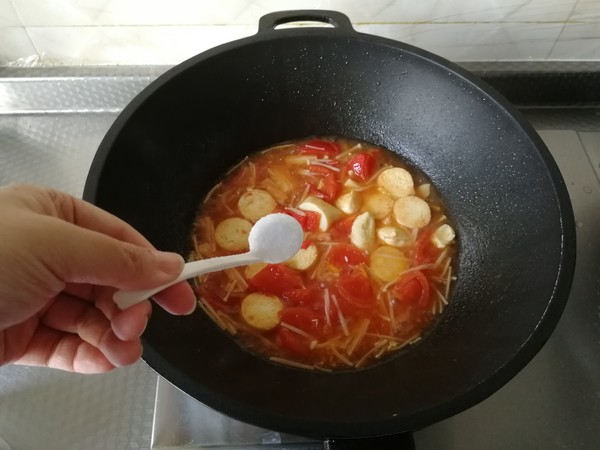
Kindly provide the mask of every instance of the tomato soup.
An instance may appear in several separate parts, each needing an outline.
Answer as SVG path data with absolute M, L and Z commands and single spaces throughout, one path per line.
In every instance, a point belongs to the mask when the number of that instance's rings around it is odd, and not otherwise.
M 241 346 L 274 362 L 312 370 L 333 370 L 364 367 L 419 340 L 446 307 L 452 278 L 452 260 L 455 250 L 455 233 L 447 217 L 439 195 L 425 177 L 404 163 L 391 151 L 362 142 L 335 138 L 318 138 L 282 144 L 253 155 L 231 170 L 207 196 L 199 211 L 193 236 L 194 250 L 191 259 L 202 259 L 248 251 L 248 235 L 253 223 L 265 215 L 276 212 L 289 214 L 302 225 L 305 236 L 303 246 L 294 257 L 282 264 L 256 264 L 200 276 L 195 283 L 200 305 L 219 327 L 234 336 Z

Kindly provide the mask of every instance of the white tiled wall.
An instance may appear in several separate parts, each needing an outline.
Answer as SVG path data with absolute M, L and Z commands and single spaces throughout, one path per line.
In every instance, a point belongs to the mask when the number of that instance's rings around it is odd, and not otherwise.
M 357 30 L 401 40 L 426 49 L 455 61 L 579 59 L 600 60 L 600 0 L 273 0 L 0 0 L 0 65 L 55 64 L 175 64 L 215 45 L 256 33 L 258 18 L 271 11 L 291 9 L 330 9 L 342 11 L 349 16 Z

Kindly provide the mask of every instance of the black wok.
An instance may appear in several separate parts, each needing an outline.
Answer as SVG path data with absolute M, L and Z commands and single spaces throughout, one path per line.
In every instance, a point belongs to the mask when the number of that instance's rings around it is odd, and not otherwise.
M 500 388 L 534 356 L 551 334 L 567 300 L 575 263 L 575 233 L 571 205 L 560 173 L 540 138 L 511 105 L 478 79 L 446 60 L 403 43 L 355 32 L 344 14 L 326 11 L 299 11 L 269 14 L 261 19 L 257 35 L 209 50 L 171 69 L 138 95 L 116 120 L 100 146 L 89 173 L 84 198 L 117 215 L 136 227 L 157 247 L 189 255 L 191 230 L 198 204 L 219 178 L 245 155 L 276 143 L 316 135 L 340 135 L 386 147 L 425 172 L 441 193 L 458 234 L 457 278 L 451 289 L 451 303 L 435 328 L 418 344 L 376 366 L 362 370 L 339 373 L 315 373 L 279 366 L 247 353 L 199 310 L 189 317 L 173 317 L 156 308 L 144 336 L 144 360 L 162 376 L 198 400 L 227 415 L 262 427 L 313 437 L 358 437 L 390 435 L 420 428 L 472 406 Z M 334 28 L 274 29 L 277 24 L 300 19 L 312 19 L 333 24 Z

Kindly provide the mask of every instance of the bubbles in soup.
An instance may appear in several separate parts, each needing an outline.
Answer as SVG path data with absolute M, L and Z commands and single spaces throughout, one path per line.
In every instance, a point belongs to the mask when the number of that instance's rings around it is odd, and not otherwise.
M 328 370 L 364 367 L 420 339 L 447 305 L 452 273 L 455 233 L 445 214 L 442 202 L 430 183 L 386 149 L 346 139 L 323 138 L 306 140 L 275 146 L 250 157 L 234 168 L 207 196 L 196 219 L 192 259 L 208 258 L 246 251 L 248 232 L 252 224 L 265 215 L 275 212 L 288 214 L 300 222 L 305 232 L 305 241 L 297 254 L 284 264 L 256 264 L 204 275 L 196 280 L 199 304 L 218 326 L 235 337 L 240 345 L 275 362 L 302 368 Z

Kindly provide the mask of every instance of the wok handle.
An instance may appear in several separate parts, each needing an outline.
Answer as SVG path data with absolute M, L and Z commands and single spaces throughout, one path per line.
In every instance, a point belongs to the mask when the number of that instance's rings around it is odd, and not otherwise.
M 377 437 L 365 438 L 349 438 L 337 439 L 335 438 L 324 440 L 324 450 L 351 450 L 374 449 L 414 450 L 415 450 L 415 446 L 413 434 L 409 432 L 400 434 Z
M 336 11 L 326 10 L 290 10 L 288 11 L 280 11 L 267 14 L 261 17 L 259 21 L 258 28 L 259 33 L 272 30 L 279 25 L 295 22 L 304 21 L 311 21 L 331 24 L 334 28 L 344 32 L 355 32 L 352 26 L 350 19 L 344 14 Z

